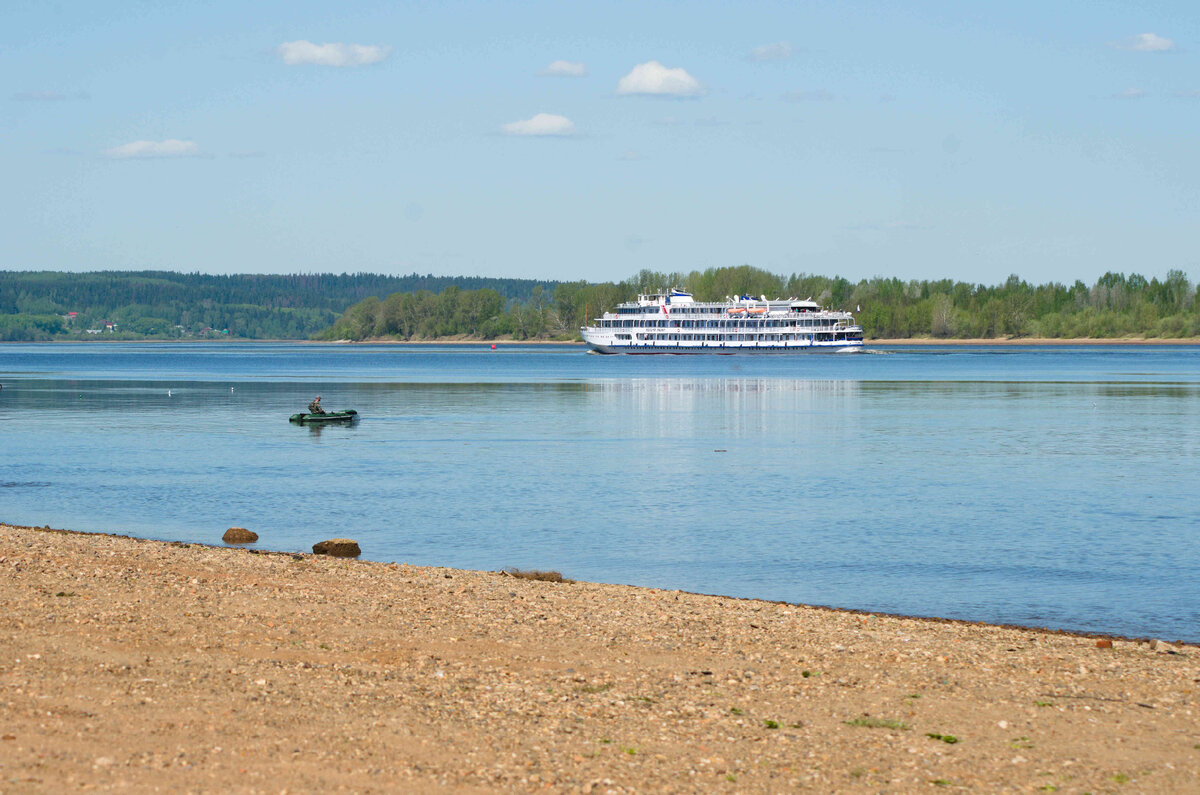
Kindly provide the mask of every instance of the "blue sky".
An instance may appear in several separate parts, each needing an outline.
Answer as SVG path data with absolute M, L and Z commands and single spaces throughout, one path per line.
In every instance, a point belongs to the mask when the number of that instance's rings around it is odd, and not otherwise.
M 0 269 L 165 269 L 219 273 L 359 271 L 618 280 L 645 268 L 672 271 L 748 263 L 773 271 L 997 282 L 1014 273 L 1031 280 L 1091 281 L 1108 270 L 1160 275 L 1174 267 L 1200 278 L 1200 146 L 1200 17 L 1191 3 L 1059 2 L 670 3 L 34 2 L 7 0 L 0 38 Z

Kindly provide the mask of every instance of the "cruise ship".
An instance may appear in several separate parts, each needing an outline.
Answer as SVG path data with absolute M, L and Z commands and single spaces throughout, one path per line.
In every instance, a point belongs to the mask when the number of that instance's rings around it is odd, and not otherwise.
M 595 325 L 581 328 L 581 334 L 592 352 L 607 354 L 696 354 L 854 352 L 862 348 L 862 330 L 851 313 L 826 309 L 811 300 L 753 298 L 748 296 L 729 297 L 723 302 L 696 302 L 691 294 L 680 289 L 660 293 L 639 295 L 636 301 L 619 304 L 615 310 L 595 319 Z

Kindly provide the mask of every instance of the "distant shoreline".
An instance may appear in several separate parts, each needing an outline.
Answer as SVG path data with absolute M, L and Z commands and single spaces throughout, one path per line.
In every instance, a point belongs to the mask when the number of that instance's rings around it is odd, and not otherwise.
M 149 338 L 113 340 L 99 339 L 23 341 L 17 340 L 0 341 L 0 345 L 29 344 L 113 343 L 128 344 L 178 344 L 189 345 L 209 343 L 232 344 L 256 343 L 342 345 L 401 345 L 422 346 L 445 345 L 484 346 L 561 346 L 584 347 L 582 340 L 527 340 L 499 339 L 489 340 L 454 338 L 407 340 L 376 338 L 353 340 L 251 339 L 243 338 L 207 339 L 159 339 Z M 1179 346 L 1200 345 L 1200 337 L 1172 338 L 1147 338 L 1131 337 L 1109 338 L 1053 338 L 1035 337 L 1013 338 L 885 338 L 864 340 L 864 346 L 884 345 L 889 346 L 1100 346 Z
M 1119 345 L 1162 346 L 1200 345 L 1200 338 L 1136 338 L 1132 337 L 1110 338 L 1053 338 L 1029 337 L 1027 338 L 978 338 L 956 339 L 921 338 L 877 339 L 864 340 L 864 345 L 962 346 L 1048 346 Z
M 582 340 L 531 340 L 497 339 L 484 340 L 478 339 L 450 337 L 446 338 L 414 340 L 404 340 L 381 338 L 371 338 L 357 341 L 351 340 L 319 341 L 335 344 L 349 344 L 353 345 L 370 344 L 395 345 L 471 345 L 475 346 L 508 345 L 550 345 L 583 346 Z
M 1200 345 L 1200 337 L 1178 338 L 1047 338 L 1039 337 L 1017 338 L 917 338 L 885 338 L 864 340 L 864 346 L 879 345 L 950 346 L 1044 346 L 1119 345 L 1172 346 L 1185 345 Z M 327 341 L 327 344 L 342 344 L 357 345 L 372 344 L 395 345 L 512 345 L 546 345 L 585 346 L 581 340 L 485 340 L 450 338 L 427 340 L 402 340 L 374 338 L 359 341 L 345 340 Z

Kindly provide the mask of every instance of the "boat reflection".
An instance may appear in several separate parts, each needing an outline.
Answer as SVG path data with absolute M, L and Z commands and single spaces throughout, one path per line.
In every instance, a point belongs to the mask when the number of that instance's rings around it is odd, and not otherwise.
M 840 424 L 856 413 L 862 385 L 859 381 L 761 378 L 721 378 L 671 379 L 643 378 L 614 381 L 591 382 L 587 386 L 589 398 L 598 402 L 596 409 L 605 413 L 627 416 L 636 433 L 666 437 L 695 435 L 702 427 L 707 432 L 733 436 L 778 433 L 781 428 L 803 430 L 810 421 L 823 425 Z M 781 425 L 777 420 L 781 416 L 790 416 L 792 421 Z

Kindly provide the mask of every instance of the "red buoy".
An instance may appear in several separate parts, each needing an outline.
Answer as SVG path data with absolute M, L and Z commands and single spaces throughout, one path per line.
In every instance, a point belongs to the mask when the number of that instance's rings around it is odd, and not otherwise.
M 492 350 L 496 350 L 497 348 L 496 344 L 492 343 L 494 344 L 491 344 L 491 348 Z

